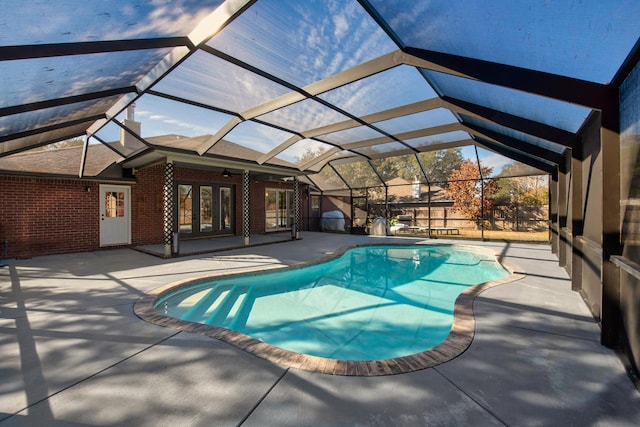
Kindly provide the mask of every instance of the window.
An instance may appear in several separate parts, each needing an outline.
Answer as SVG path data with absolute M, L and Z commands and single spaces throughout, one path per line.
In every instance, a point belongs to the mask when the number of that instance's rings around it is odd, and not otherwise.
M 124 217 L 124 192 L 105 192 L 105 217 Z

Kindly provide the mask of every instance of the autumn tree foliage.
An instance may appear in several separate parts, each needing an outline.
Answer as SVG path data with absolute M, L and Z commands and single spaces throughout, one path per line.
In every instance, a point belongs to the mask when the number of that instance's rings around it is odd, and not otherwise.
M 497 182 L 493 179 L 484 179 L 484 199 L 480 172 L 482 172 L 482 177 L 490 176 L 493 168 L 484 166 L 479 169 L 477 163 L 469 159 L 462 163 L 458 169 L 453 170 L 449 176 L 449 185 L 446 191 L 448 196 L 454 203 L 453 207 L 467 219 L 474 220 L 479 224 L 483 216 L 487 216 L 491 210 L 494 202 L 492 197 L 499 189 Z M 482 200 L 484 200 L 484 207 L 482 204 Z

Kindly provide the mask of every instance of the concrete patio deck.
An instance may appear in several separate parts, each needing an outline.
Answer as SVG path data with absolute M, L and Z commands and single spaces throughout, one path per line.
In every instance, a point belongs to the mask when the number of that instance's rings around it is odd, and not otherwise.
M 221 236 L 210 238 L 191 239 L 189 240 L 185 239 L 181 240 L 178 246 L 179 250 L 178 254 L 173 256 L 185 256 L 205 254 L 209 253 L 242 248 L 249 246 L 251 247 L 291 241 L 292 237 L 290 232 L 276 232 L 278 233 L 258 234 L 254 234 L 249 237 L 249 245 L 244 245 L 244 236 Z M 135 247 L 134 249 L 156 256 L 165 258 L 165 248 L 163 244 L 157 244 L 153 245 L 146 245 Z
M 242 271 L 248 268 L 290 265 L 326 256 L 344 246 L 357 243 L 424 241 L 412 238 L 391 238 L 302 232 L 300 240 L 166 260 L 126 248 L 10 261 L 0 271 L 0 426 L 311 426 L 521 425 L 640 426 L 640 393 L 635 389 L 615 354 L 599 344 L 599 331 L 580 296 L 572 291 L 566 274 L 546 245 L 485 242 L 466 242 L 495 250 L 500 258 L 526 272 L 526 278 L 485 291 L 475 299 L 476 335 L 468 350 L 448 363 L 413 373 L 379 377 L 345 377 L 306 372 L 275 365 L 214 339 L 148 324 L 134 316 L 132 306 L 144 293 L 169 282 L 219 271 Z

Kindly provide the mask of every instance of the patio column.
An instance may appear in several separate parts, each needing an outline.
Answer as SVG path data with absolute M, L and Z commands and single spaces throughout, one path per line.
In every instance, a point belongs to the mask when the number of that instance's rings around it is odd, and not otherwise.
M 249 173 L 248 169 L 243 171 L 242 182 L 243 214 L 243 229 L 244 245 L 247 246 L 249 245 L 250 235 L 250 188 Z
M 621 251 L 620 180 L 620 119 L 617 89 L 612 93 L 608 108 L 602 111 L 601 141 L 602 173 L 598 185 L 602 185 L 602 270 L 601 274 L 602 280 L 601 335 L 601 344 L 610 348 L 616 348 L 620 343 L 622 320 L 620 285 L 620 277 L 618 268 L 612 261 L 611 256 L 621 255 Z
M 296 175 L 294 178 L 294 227 L 294 231 L 292 234 L 292 239 L 298 239 L 300 227 L 300 203 L 299 184 L 299 180 Z
M 584 159 L 582 147 L 579 143 L 572 149 L 571 166 L 571 180 L 570 185 L 572 190 L 570 196 L 570 206 L 569 211 L 571 215 L 572 242 L 571 247 L 572 252 L 571 257 L 571 271 L 570 273 L 573 291 L 581 291 L 583 286 L 583 281 L 582 277 L 584 250 L 583 244 L 584 234 L 584 207 L 585 194 L 583 186 L 583 163 Z
M 485 207 L 484 185 L 484 180 L 482 177 L 482 173 L 480 170 L 481 178 L 480 182 L 481 186 L 481 241 L 485 241 L 484 233 L 485 229 L 485 212 L 484 205 Z
M 558 203 L 557 207 L 558 211 L 558 222 L 557 226 L 558 236 L 558 250 L 557 254 L 560 266 L 566 269 L 567 265 L 567 237 L 570 231 L 567 227 L 568 219 L 568 200 L 570 176 L 569 168 L 560 169 L 558 176 L 558 190 L 557 199 Z
M 431 222 L 431 186 L 429 182 L 428 184 L 428 197 L 427 195 L 428 201 L 428 229 L 429 237 L 431 237 L 431 227 L 432 229 Z
M 558 201 L 559 179 L 559 167 L 550 175 L 549 190 L 549 211 L 550 225 L 549 223 L 550 233 L 551 249 L 553 254 L 557 256 L 559 252 L 558 247 L 559 243 L 558 220 Z
M 172 252 L 173 234 L 174 203 L 174 173 L 175 175 L 174 164 L 171 162 L 167 162 L 164 167 L 163 186 L 163 232 L 164 254 L 165 257 L 171 257 Z

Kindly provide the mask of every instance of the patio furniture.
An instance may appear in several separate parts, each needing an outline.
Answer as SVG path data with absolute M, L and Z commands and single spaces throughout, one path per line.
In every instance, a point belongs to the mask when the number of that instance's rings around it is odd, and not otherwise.
M 456 234 L 454 235 L 459 235 L 460 233 L 459 229 L 454 227 L 434 227 L 436 228 L 431 228 L 431 233 L 434 234 L 440 235 L 444 234 L 449 235 Z

